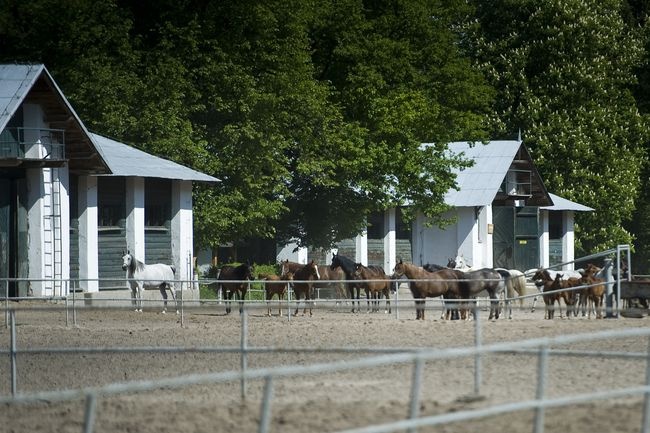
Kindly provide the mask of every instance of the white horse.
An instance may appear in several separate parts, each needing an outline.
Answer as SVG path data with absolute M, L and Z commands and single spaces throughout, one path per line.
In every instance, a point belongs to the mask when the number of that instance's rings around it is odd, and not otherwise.
M 127 279 L 130 285 L 132 292 L 132 304 L 136 307 L 135 311 L 142 312 L 142 296 L 145 289 L 150 288 L 158 288 L 164 300 L 164 307 L 162 313 L 166 313 L 167 301 L 167 295 L 166 290 L 169 289 L 173 300 L 176 301 L 174 289 L 175 269 L 173 266 L 159 263 L 157 264 L 147 265 L 137 259 L 128 252 L 122 258 L 122 269 L 127 272 Z M 175 311 L 178 315 L 178 310 Z

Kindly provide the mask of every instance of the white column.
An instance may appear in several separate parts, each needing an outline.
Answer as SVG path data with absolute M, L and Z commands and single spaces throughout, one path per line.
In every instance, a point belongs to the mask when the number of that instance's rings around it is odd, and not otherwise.
M 172 216 L 171 224 L 172 258 L 176 270 L 176 279 L 180 280 L 189 278 L 192 272 L 191 265 L 193 261 L 192 257 L 193 253 L 193 232 L 192 209 L 192 185 L 191 181 L 172 181 L 172 188 L 171 206 Z M 176 289 L 183 289 L 185 286 L 176 284 Z
M 574 259 L 574 215 L 573 211 L 563 211 L 562 214 L 563 223 L 562 250 L 562 262 L 572 262 Z M 563 267 L 565 270 L 574 270 L 574 264 L 572 263 Z
M 547 269 L 550 265 L 550 257 L 549 234 L 549 211 L 545 210 L 540 210 L 540 214 L 541 234 L 539 238 L 539 252 L 540 260 L 539 266 Z
M 481 211 L 485 216 L 484 220 L 485 222 L 484 230 L 485 230 L 484 234 L 485 238 L 484 251 L 485 252 L 484 261 L 487 267 L 493 267 L 494 265 L 493 233 L 494 227 L 492 208 L 492 205 L 487 205 Z M 491 233 L 488 227 L 491 227 Z
M 387 209 L 384 214 L 384 266 L 384 271 L 388 274 L 392 273 L 396 263 L 396 208 Z
M 363 232 L 355 237 L 355 263 L 361 263 L 366 266 L 368 265 L 368 250 L 367 235 L 367 231 L 364 230 Z
M 78 183 L 79 243 L 79 275 L 81 288 L 86 292 L 99 292 L 98 275 L 98 219 L 97 196 L 97 177 L 91 176 L 81 176 Z
M 60 277 L 65 280 L 70 279 L 70 225 L 69 176 L 68 168 L 64 167 L 57 170 L 59 186 L 60 213 L 61 235 L 61 273 Z M 64 282 L 64 288 L 70 289 L 69 285 L 66 288 Z
M 144 179 L 139 177 L 128 177 L 126 181 L 126 235 L 127 247 L 137 260 L 145 262 L 145 214 L 145 192 Z
M 28 273 L 28 277 L 36 280 L 30 282 L 32 292 L 34 296 L 46 296 L 44 283 L 41 281 L 35 281 L 44 277 L 44 240 L 43 225 L 44 217 L 43 200 L 44 192 L 43 175 L 41 169 L 27 169 L 26 172 L 28 195 L 27 214 L 29 231 L 28 242 L 28 254 L 29 258 Z

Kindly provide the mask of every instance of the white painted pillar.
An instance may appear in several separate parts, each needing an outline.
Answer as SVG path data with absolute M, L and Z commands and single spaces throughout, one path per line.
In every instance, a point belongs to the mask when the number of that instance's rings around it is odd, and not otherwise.
M 145 192 L 144 179 L 139 177 L 126 177 L 126 235 L 127 247 L 131 254 L 140 261 L 145 262 L 145 214 Z
M 494 228 L 493 219 L 493 212 L 492 205 L 486 205 L 480 212 L 485 215 L 482 219 L 485 224 L 484 229 L 484 233 L 485 238 L 484 245 L 484 253 L 485 251 L 484 262 L 487 267 L 493 267 L 494 265 L 493 233 Z
M 540 210 L 540 214 L 541 234 L 539 238 L 539 254 L 540 260 L 539 266 L 547 269 L 550 265 L 550 256 L 549 233 L 549 211 L 545 210 Z
M 61 235 L 61 278 L 66 281 L 70 278 L 70 207 L 69 192 L 70 188 L 69 183 L 69 173 L 67 167 L 63 167 L 56 170 L 59 184 L 60 215 Z M 69 290 L 71 286 L 64 284 L 64 289 Z
M 367 232 L 365 229 L 363 232 L 355 237 L 355 262 L 360 263 L 367 267 L 368 264 L 368 253 Z
M 79 239 L 79 270 L 80 286 L 84 292 L 99 292 L 99 285 L 97 280 L 99 276 L 98 269 L 98 228 L 97 177 L 91 176 L 81 176 L 78 181 Z
M 44 239 L 43 226 L 45 217 L 43 200 L 44 192 L 44 183 L 42 169 L 27 169 L 26 174 L 28 195 L 27 214 L 29 231 L 28 242 L 28 255 L 29 259 L 28 270 L 28 277 L 35 280 L 30 282 L 32 292 L 34 296 L 47 296 L 52 294 L 46 293 L 44 281 L 36 281 L 44 277 Z
M 191 181 L 173 181 L 172 184 L 171 210 L 172 214 L 171 225 L 171 237 L 172 257 L 173 263 L 176 269 L 176 280 L 190 279 L 193 271 L 191 267 L 193 262 L 193 231 L 192 208 L 192 185 Z M 184 284 L 180 285 L 176 284 L 176 290 L 186 288 Z
M 573 211 L 563 211 L 562 214 L 563 225 L 562 248 L 562 262 L 570 262 L 575 259 L 574 254 L 574 215 Z M 564 266 L 563 269 L 568 270 L 573 270 L 576 266 L 572 263 Z
M 390 208 L 385 211 L 384 216 L 384 265 L 383 263 L 384 271 L 388 274 L 392 273 L 396 263 L 396 208 Z

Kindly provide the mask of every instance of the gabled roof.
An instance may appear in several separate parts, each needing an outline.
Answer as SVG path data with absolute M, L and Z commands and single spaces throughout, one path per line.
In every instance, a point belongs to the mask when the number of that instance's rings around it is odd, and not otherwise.
M 43 64 L 0 64 L 0 131 L 4 130 L 21 105 L 25 103 L 39 104 L 43 108 L 45 119 L 51 129 L 57 129 L 65 131 L 65 155 L 69 162 L 69 170 L 90 173 L 108 173 L 108 168 L 100 152 L 93 147 L 85 127 L 70 104 Z
M 453 170 L 459 190 L 449 190 L 445 196 L 445 201 L 449 206 L 460 207 L 486 206 L 506 199 L 500 191 L 501 186 L 510 168 L 523 169 L 531 172 L 531 196 L 526 199 L 527 205 L 537 206 L 553 204 L 540 176 L 527 150 L 521 141 L 513 140 L 490 141 L 486 144 L 463 142 L 453 142 L 448 144 L 448 150 L 451 154 L 475 161 L 473 166 L 463 169 L 457 169 Z
M 0 64 L 0 131 L 4 130 L 23 103 L 35 103 L 43 107 L 46 122 L 54 129 L 65 129 L 65 149 L 70 171 L 85 174 L 113 174 L 117 176 L 133 176 L 211 182 L 220 181 L 213 177 L 164 159 L 151 155 L 122 143 L 89 132 L 43 64 Z
M 214 182 L 219 182 L 219 179 L 173 162 L 147 153 L 130 146 L 97 134 L 89 133 L 95 146 L 100 149 L 105 157 L 113 176 L 121 176 L 172 179 L 193 181 Z
M 551 206 L 547 206 L 541 207 L 541 209 L 555 211 L 594 211 L 594 209 L 584 205 L 563 198 L 553 194 L 550 194 L 554 204 Z

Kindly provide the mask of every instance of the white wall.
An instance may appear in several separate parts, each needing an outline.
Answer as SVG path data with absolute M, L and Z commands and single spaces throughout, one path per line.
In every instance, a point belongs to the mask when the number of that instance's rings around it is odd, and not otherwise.
M 171 225 L 172 235 L 172 258 L 176 271 L 176 279 L 181 280 L 190 280 L 193 276 L 193 231 L 192 208 L 192 181 L 172 181 L 172 201 L 171 205 L 172 215 Z M 175 289 L 188 288 L 177 284 Z
M 85 292 L 99 292 L 98 277 L 98 228 L 97 189 L 97 177 L 91 176 L 80 176 L 78 186 L 78 195 L 79 217 L 78 222 L 79 226 L 78 230 L 79 234 L 79 272 L 80 284 Z

